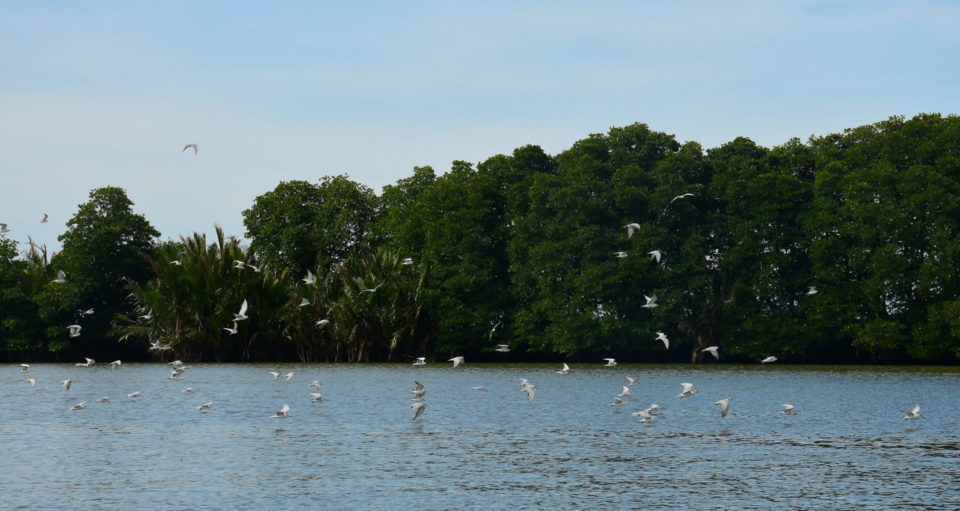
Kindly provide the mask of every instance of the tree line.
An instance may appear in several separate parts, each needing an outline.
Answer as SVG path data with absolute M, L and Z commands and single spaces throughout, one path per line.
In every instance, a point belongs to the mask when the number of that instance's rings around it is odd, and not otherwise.
M 720 346 L 721 361 L 752 362 L 773 354 L 786 363 L 957 363 L 960 346 L 960 117 L 926 113 L 907 120 L 901 117 L 766 149 L 743 137 L 709 150 L 637 123 L 586 137 L 555 156 L 536 146 L 523 146 L 475 165 L 457 160 L 445 174 L 424 166 L 377 193 L 343 175 L 280 183 L 243 211 L 247 247 L 217 228 L 214 240 L 199 233 L 166 243 L 118 187 L 94 189 L 61 234 L 62 251 L 48 257 L 45 247 L 29 244 L 21 250 L 16 242 L 0 234 L 0 350 L 8 360 L 67 360 L 96 355 L 144 359 L 170 357 L 201 361 L 408 361 L 421 355 L 438 361 L 462 354 L 472 361 L 595 361 L 608 356 L 635 362 L 699 362 L 707 346 Z M 67 326 L 81 325 L 81 335 L 70 338 Z M 669 337 L 669 349 L 656 337 L 659 331 Z M 510 353 L 495 352 L 497 344 L 508 344 Z M 62 270 L 66 282 L 53 282 Z

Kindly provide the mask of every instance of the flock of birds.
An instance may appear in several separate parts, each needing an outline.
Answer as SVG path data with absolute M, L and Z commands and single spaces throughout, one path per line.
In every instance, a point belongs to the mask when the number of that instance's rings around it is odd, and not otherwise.
M 409 392 L 413 394 L 409 407 L 413 414 L 412 420 L 416 421 L 423 415 L 427 407 L 425 396 L 427 392 L 424 385 L 419 381 L 414 381 L 415 388 Z M 618 407 L 627 405 L 631 395 L 631 388 L 638 384 L 642 378 L 626 375 L 627 382 L 609 406 Z M 651 403 L 645 408 L 632 412 L 632 416 L 639 418 L 639 422 L 645 423 L 654 422 L 662 408 L 658 403 Z M 169 362 L 170 373 L 167 379 L 179 382 L 184 381 L 184 375 L 189 367 L 179 360 Z M 537 386 L 524 378 L 520 378 L 520 391 L 525 394 L 529 403 L 533 404 L 537 391 Z M 325 401 L 324 396 L 318 392 L 324 385 L 317 380 L 313 380 L 307 385 L 313 389 L 310 393 L 312 403 L 320 403 Z M 680 393 L 675 396 L 679 399 L 695 396 L 699 391 L 692 383 L 682 382 Z M 38 385 L 38 379 L 30 374 L 31 364 L 21 363 L 19 371 L 21 375 L 28 376 L 24 381 L 34 387 Z M 722 420 L 729 412 L 733 398 L 726 397 L 713 402 L 719 409 Z M 285 373 L 278 369 L 269 372 L 273 380 L 289 382 L 293 379 L 296 373 L 291 371 Z M 269 419 L 289 419 L 291 407 L 284 402 Z M 920 405 L 916 404 L 912 409 L 903 411 L 903 419 L 912 420 L 920 418 Z M 206 413 L 215 406 L 212 400 L 195 405 L 196 410 L 201 413 Z M 783 415 L 796 415 L 797 411 L 792 404 L 784 403 L 779 413 Z M 96 360 L 86 357 L 84 362 L 74 363 L 75 367 L 89 368 L 94 366 Z M 69 391 L 76 381 L 71 377 L 59 382 L 65 391 Z M 456 368 L 464 365 L 464 357 L 458 356 L 447 360 Z M 68 411 L 76 411 L 88 408 L 87 403 L 82 401 L 69 407 Z M 572 370 L 566 362 L 555 374 L 568 375 Z M 119 369 L 124 365 L 120 359 L 107 364 L 111 370 Z M 417 357 L 412 366 L 427 366 L 426 357 Z M 125 395 L 129 398 L 136 399 L 143 395 L 138 389 Z M 603 367 L 613 367 L 617 365 L 615 359 L 607 358 Z M 195 391 L 191 386 L 181 389 L 182 394 L 191 394 Z M 102 403 L 110 403 L 110 396 L 103 396 L 95 401 Z M 477 391 L 488 391 L 485 386 L 476 386 L 471 389 Z M 771 363 L 766 359 L 760 363 Z

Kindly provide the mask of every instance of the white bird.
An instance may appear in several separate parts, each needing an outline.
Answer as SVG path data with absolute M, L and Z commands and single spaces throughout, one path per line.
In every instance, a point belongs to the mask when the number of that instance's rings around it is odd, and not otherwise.
M 75 324 L 67 326 L 69 333 L 69 337 L 72 338 L 78 337 L 80 336 L 80 332 L 82 328 L 80 325 Z
M 232 328 L 230 327 L 223 327 L 223 330 L 227 331 L 230 335 L 234 335 L 238 333 L 238 326 L 237 321 L 234 321 L 233 324 Z
M 298 306 L 299 307 L 305 307 L 311 305 L 312 302 L 309 300 L 305 298 L 303 298 Z
M 536 392 L 536 386 L 532 384 L 527 384 L 520 390 L 527 393 L 530 404 L 534 399 Z
M 410 392 L 415 396 L 411 399 L 415 401 L 420 401 L 426 392 L 422 385 L 417 382 L 417 388 Z
M 301 279 L 305 284 L 309 285 L 313 285 L 315 282 L 315 277 L 313 273 L 309 270 L 307 272 L 307 276 L 302 279 Z
M 611 406 L 621 406 L 625 403 L 624 402 L 620 397 L 617 397 L 613 400 L 615 401 L 609 405 Z
M 170 350 L 173 348 L 168 344 L 163 344 L 162 345 L 160 341 L 153 341 L 149 349 L 154 351 L 159 350 Z
M 489 333 L 488 338 L 488 342 L 492 341 L 492 337 L 494 333 L 497 328 L 503 322 L 499 321 L 492 327 L 492 328 Z M 498 344 L 498 352 L 500 347 L 507 347 L 507 351 L 509 351 L 509 347 L 506 345 L 502 345 Z
M 498 344 L 496 349 L 495 350 L 495 351 L 503 353 L 509 352 L 510 350 L 509 345 L 502 344 Z
M 141 396 L 141 392 L 139 391 L 135 391 L 126 395 L 129 397 L 132 398 L 140 397 Z
M 662 252 L 659 250 L 653 250 L 647 253 L 651 256 L 651 260 L 654 261 L 659 264 L 662 256 Z
M 628 386 L 623 386 L 623 389 L 621 393 L 616 396 L 622 398 L 626 397 L 630 397 L 630 390 Z
M 193 391 L 192 387 L 189 387 L 184 389 L 180 392 L 185 393 L 192 393 Z
M 23 363 L 21 364 L 20 365 L 20 373 L 25 373 L 29 372 L 30 368 L 30 365 L 28 364 Z
M 330 323 L 331 322 L 327 319 L 321 319 L 315 322 L 315 324 L 316 326 L 321 327 L 326 325 Z
M 193 148 L 195 155 L 198 154 L 198 145 L 195 143 L 188 143 L 190 144 L 186 144 L 182 150 L 182 152 L 186 151 L 189 148 Z
M 182 261 L 178 260 L 172 260 L 174 261 L 170 261 L 169 264 L 177 266 L 181 266 L 182 265 Z
M 669 202 L 672 203 L 677 200 L 695 196 L 694 195 L 694 194 L 689 192 L 676 196 Z
M 657 301 L 658 297 L 654 294 L 653 296 L 648 296 L 644 295 L 646 302 L 645 304 L 640 307 L 644 308 L 653 308 L 658 306 Z
M 65 277 L 66 277 L 65 273 L 61 270 L 57 270 L 57 278 L 51 281 L 51 283 L 58 283 L 58 284 L 67 282 Z
M 285 381 L 290 381 L 296 372 L 290 371 L 284 375 Z
M 287 418 L 289 417 L 288 413 L 290 409 L 290 407 L 286 404 L 284 404 L 281 408 L 281 409 L 276 412 L 274 416 L 270 417 L 273 418 Z
M 323 386 L 323 384 L 316 380 L 314 380 L 307 385 L 310 386 L 318 390 L 320 390 Z
M 693 383 L 681 383 L 682 388 L 682 392 L 676 396 L 679 398 L 689 397 L 697 393 L 699 391 L 693 389 Z
M 245 266 L 245 263 L 241 260 L 234 260 L 233 263 L 233 268 L 242 270 Z
M 248 306 L 246 298 L 241 305 L 240 309 L 238 313 L 234 313 L 234 321 L 240 321 L 248 319 L 246 313 Z
M 567 363 L 564 362 L 561 370 L 557 371 L 557 374 L 567 374 L 570 372 L 570 368 Z
M 147 321 L 151 320 L 152 316 L 152 309 L 150 310 L 148 310 L 146 314 L 139 316 L 139 319 L 143 319 L 143 320 Z
M 721 406 L 721 418 L 724 418 L 727 413 L 729 409 L 729 405 L 732 398 L 725 398 L 713 403 Z
M 81 315 L 85 316 L 94 314 L 95 310 L 94 308 L 89 308 L 89 309 L 82 311 Z
M 311 393 L 310 394 L 313 398 L 312 402 L 310 403 L 315 403 L 322 402 L 324 399 L 321 393 Z
M 411 364 L 414 366 L 424 366 L 427 364 L 425 358 L 426 357 L 417 357 L 413 363 Z
M 74 411 L 86 408 L 88 406 L 83 402 L 81 402 L 74 405 L 69 408 L 69 411 Z
M 183 366 L 183 361 L 178 359 L 167 363 L 167 365 L 175 367 L 179 366 Z
M 197 405 L 196 409 L 201 412 L 208 409 L 212 408 L 213 404 L 212 400 L 211 402 L 203 403 L 199 405 Z
M 627 229 L 628 239 L 630 239 L 635 232 L 641 228 L 640 224 L 636 223 L 630 223 L 623 226 Z
M 462 356 L 456 356 L 452 358 L 447 361 L 453 362 L 453 368 L 455 368 L 464 363 L 464 357 Z
M 98 399 L 97 400 L 98 402 L 105 403 L 110 402 L 110 398 L 105 396 Z
M 639 379 L 639 376 L 635 377 L 627 376 L 624 377 L 628 380 L 628 385 L 631 386 L 635 386 Z
M 0 223 L 0 234 L 4 234 L 9 232 L 11 231 L 7 228 L 7 224 L 5 223 Z
M 719 347 L 717 346 L 710 346 L 705 348 L 700 352 L 708 352 L 713 355 L 715 359 L 719 360 L 719 356 L 718 351 Z
M 26 382 L 30 383 L 32 387 L 35 387 L 37 381 L 35 377 L 31 377 L 26 380 Z
M 779 359 L 775 356 L 768 356 L 760 361 L 761 364 L 776 362 Z
M 485 387 L 483 386 L 476 386 L 471 388 L 471 389 L 477 391 L 485 391 L 489 390 Z
M 786 415 L 795 415 L 796 413 L 794 405 L 788 404 L 782 404 L 783 408 L 785 408 L 779 413 Z
M 403 265 L 412 265 L 414 262 L 412 258 L 405 258 L 403 259 L 402 259 L 400 264 Z
M 279 380 L 282 375 L 282 374 L 280 370 L 275 370 L 273 371 L 269 371 L 269 375 L 270 373 L 273 377 L 273 380 Z
M 612 367 L 617 365 L 616 359 L 612 358 L 604 358 L 603 360 L 607 362 L 604 367 Z
M 68 378 L 68 379 L 62 381 L 61 383 L 63 386 L 65 390 L 69 390 L 72 384 L 73 379 Z
M 259 273 L 261 271 L 260 267 L 254 265 L 247 262 L 245 266 L 248 268 L 251 268 L 255 273 Z
M 109 365 L 111 369 L 113 369 L 118 368 L 122 366 L 122 361 L 118 359 L 119 360 L 112 361 Z
M 624 251 L 618 251 L 613 253 L 613 256 L 614 254 L 616 258 L 624 258 L 628 257 L 628 252 Z
M 77 367 L 89 367 L 96 362 L 94 361 L 96 360 L 89 358 L 85 357 L 85 362 L 81 363 L 75 363 L 74 366 Z
M 362 289 L 361 292 L 367 292 L 372 293 L 376 291 L 377 289 L 383 285 L 383 283 L 381 283 L 371 288 Z
M 48 223 L 48 214 L 44 213 L 43 213 L 42 217 L 39 220 L 40 223 Z
M 654 418 L 652 414 L 650 409 L 640 410 L 632 413 L 632 415 L 641 417 L 640 422 L 653 422 Z
M 804 294 L 808 296 L 813 295 L 818 293 L 818 291 L 815 286 L 809 286 L 808 291 Z
M 904 419 L 907 420 L 918 419 L 920 416 L 919 412 L 920 410 L 920 405 L 916 404 L 912 410 L 908 411 L 904 411 Z
M 662 331 L 658 331 L 655 340 L 658 340 L 662 341 L 666 349 L 669 349 L 669 341 L 666 334 Z
M 423 413 L 426 407 L 426 403 L 422 402 L 411 403 L 410 408 L 416 412 L 412 420 L 417 420 Z

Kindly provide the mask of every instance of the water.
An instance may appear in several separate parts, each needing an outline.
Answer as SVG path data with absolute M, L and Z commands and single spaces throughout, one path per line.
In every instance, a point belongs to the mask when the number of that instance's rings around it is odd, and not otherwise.
M 162 364 L 128 364 L 113 372 L 104 365 L 85 368 L 53 364 L 32 366 L 39 385 L 32 389 L 16 366 L 0 367 L 0 461 L 0 508 L 7 509 L 658 509 L 955 509 L 960 507 L 960 368 L 878 368 L 766 366 L 574 366 L 569 375 L 557 375 L 555 365 L 468 365 L 453 370 L 447 363 L 418 368 L 407 365 L 282 365 L 278 368 L 296 373 L 291 381 L 273 381 L 267 372 L 279 366 L 196 364 L 186 371 L 183 382 L 168 381 L 169 368 Z M 415 423 L 408 406 L 415 379 L 425 384 L 427 410 Z M 640 423 L 630 414 L 655 402 L 663 408 L 655 423 Z M 640 377 L 624 407 L 608 406 L 627 382 L 625 375 Z M 311 404 L 309 381 L 321 380 L 326 402 Z M 538 388 L 532 405 L 518 387 L 524 377 Z M 681 382 L 692 382 L 700 392 L 689 398 L 677 399 Z M 730 412 L 723 420 L 714 401 L 732 396 Z M 921 404 L 921 420 L 903 420 L 901 411 Z M 289 419 L 269 418 L 286 402 L 291 407 Z M 796 405 L 797 416 L 780 415 L 782 402 Z M 208 414 L 196 411 L 196 404 L 215 402 Z M 69 376 L 77 380 L 68 391 L 58 383 Z M 89 408 L 70 412 L 69 406 L 84 400 Z M 139 389 L 142 398 L 125 396 Z

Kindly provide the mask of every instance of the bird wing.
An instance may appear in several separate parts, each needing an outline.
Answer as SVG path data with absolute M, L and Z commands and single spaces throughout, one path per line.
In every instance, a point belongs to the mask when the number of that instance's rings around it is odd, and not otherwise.
M 239 315 L 243 316 L 246 312 L 248 307 L 248 304 L 246 298 L 241 305 L 239 313 Z
M 286 404 L 284 404 L 281 409 L 280 412 L 282 414 L 286 414 L 290 409 L 290 407 Z

